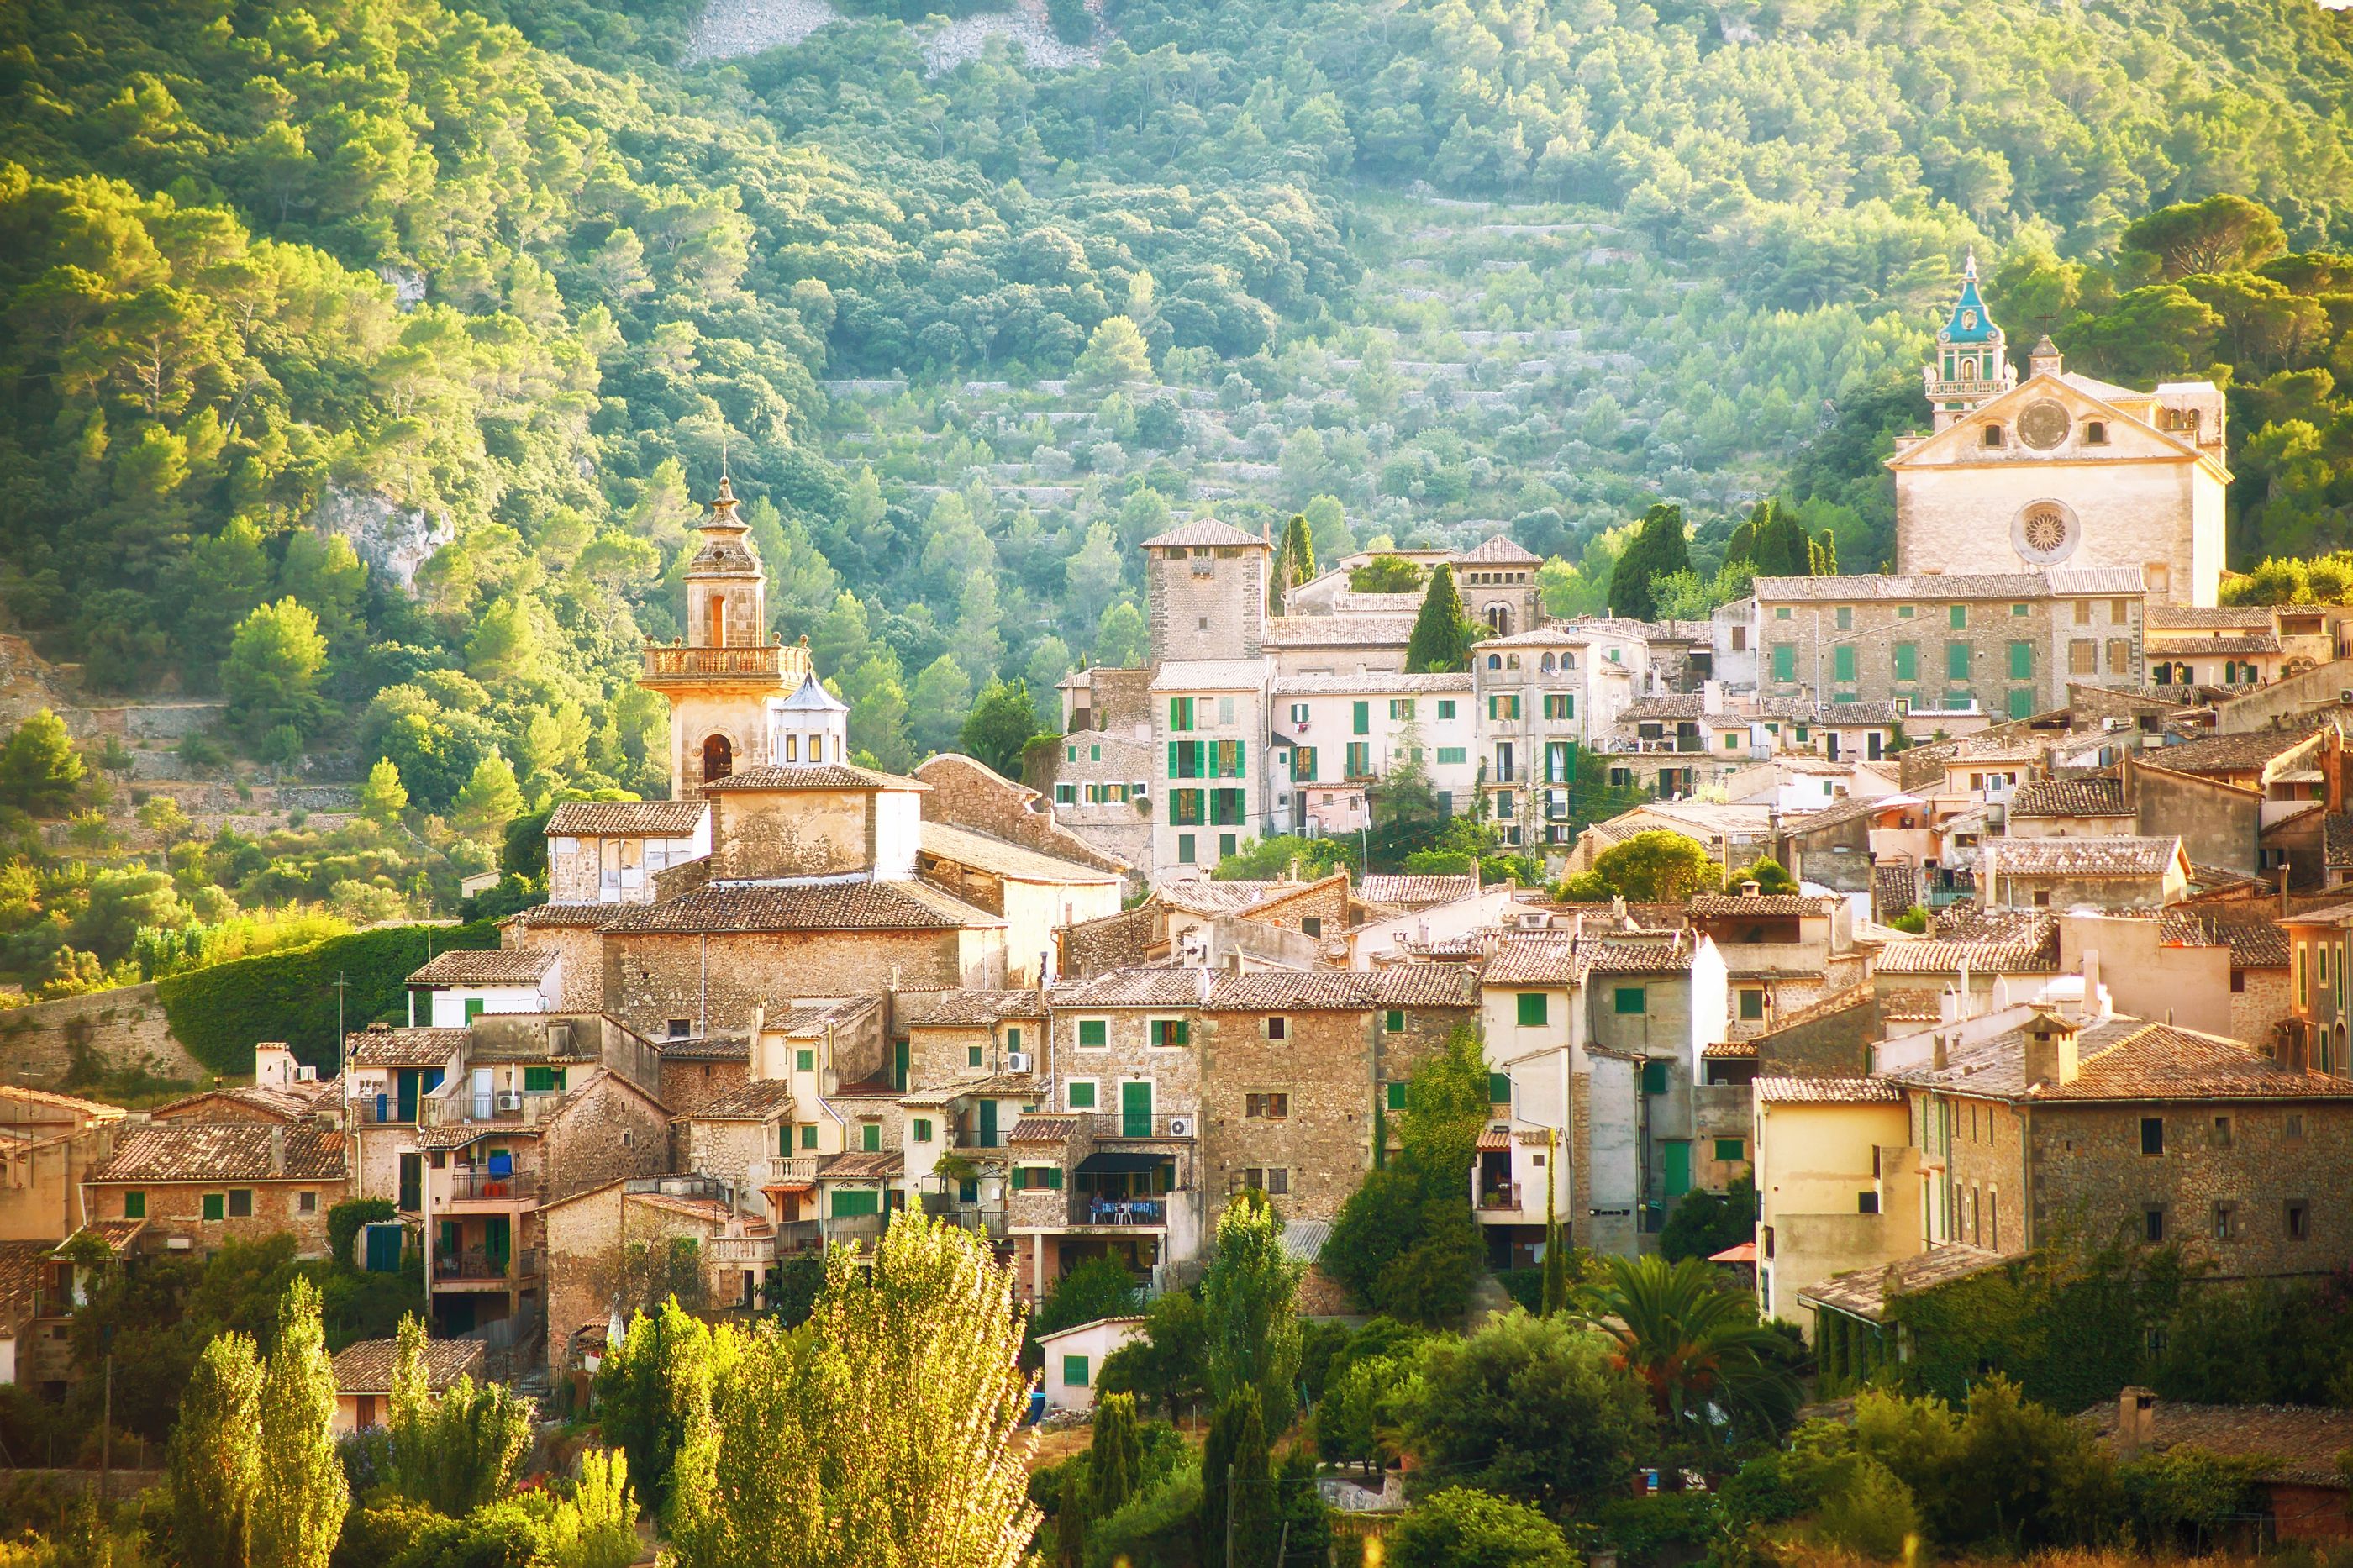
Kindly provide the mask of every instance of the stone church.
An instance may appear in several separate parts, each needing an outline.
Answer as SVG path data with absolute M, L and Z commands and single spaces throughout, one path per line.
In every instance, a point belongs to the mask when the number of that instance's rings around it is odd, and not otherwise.
M 2223 565 L 2227 469 L 2223 393 L 2209 381 L 2162 383 L 2148 392 L 2129 389 L 2063 369 L 2060 353 L 2046 335 L 2032 347 L 2022 382 L 2009 357 L 2005 335 L 1980 299 L 1974 255 L 1923 379 L 1933 418 L 1930 435 L 1899 441 L 1889 463 L 1895 484 L 1898 574 L 1987 574 L 2067 567 L 2137 567 L 2151 604 L 2214 605 Z

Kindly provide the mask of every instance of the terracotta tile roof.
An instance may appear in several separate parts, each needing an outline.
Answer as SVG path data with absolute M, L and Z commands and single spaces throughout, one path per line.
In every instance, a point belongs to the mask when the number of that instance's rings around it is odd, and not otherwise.
M 790 1079 L 764 1079 L 746 1082 L 723 1092 L 685 1114 L 682 1120 L 762 1121 L 790 1111 L 795 1100 Z
M 445 1067 L 452 1054 L 465 1046 L 470 1031 L 461 1028 L 402 1027 L 375 1026 L 345 1035 L 345 1059 L 347 1067 L 397 1068 Z
M 2269 629 L 2274 623 L 2274 611 L 2268 605 L 2197 606 L 2151 604 L 2144 609 L 2144 627 L 2152 630 L 2235 627 Z
M 1475 1147 L 1478 1152 L 1506 1151 L 1513 1145 L 1508 1129 L 1491 1126 L 1482 1129 L 1476 1139 Z
M 821 1157 L 818 1163 L 819 1180 L 864 1182 L 888 1179 L 902 1174 L 904 1164 L 903 1152 L 899 1151 L 851 1152 Z
M 792 1007 L 767 1020 L 765 1027 L 794 1039 L 818 1037 L 828 1030 L 850 1026 L 882 1005 L 883 998 L 880 994 L 853 995 L 833 1000 L 810 1002 Z
M 1034 1099 L 1038 1091 L 1038 1079 L 1034 1073 L 998 1073 L 972 1079 L 942 1085 L 901 1095 L 900 1103 L 912 1107 L 942 1106 L 957 1100 L 989 1099 Z
M 2353 867 L 2353 813 L 2332 813 L 2323 819 L 2325 865 L 2332 868 Z
M 1218 880 L 1198 877 L 1175 877 L 1154 883 L 1153 897 L 1156 902 L 1191 914 L 1209 915 L 1246 913 L 1333 879 L 1328 878 L 1307 881 L 1271 880 Z
M 1142 549 L 1229 546 L 1239 547 L 1271 548 L 1265 540 L 1232 525 L 1213 519 L 1202 518 L 1186 522 L 1145 541 Z
M 1757 1078 L 1754 1085 L 1755 1100 L 1760 1103 L 1884 1104 L 1902 1104 L 1905 1099 L 1901 1083 L 1881 1077 L 1800 1077 L 1773 1076 Z
M 503 926 L 511 924 L 525 929 L 603 929 L 633 905 L 583 902 L 579 903 L 551 903 L 534 906 L 519 911 L 500 923 Z
M 1454 557 L 1456 563 L 1478 565 L 1497 564 L 1538 564 L 1544 558 L 1527 550 L 1503 532 L 1492 535 L 1472 549 Z
M 2116 1016 L 2087 1026 L 2077 1037 L 2078 1072 L 2073 1081 L 2029 1086 L 2025 1078 L 2023 1031 L 2010 1031 L 1949 1057 L 1946 1068 L 1918 1067 L 1892 1074 L 1906 1084 L 1994 1098 L 2045 1102 L 2241 1099 L 2353 1099 L 2353 1080 L 2292 1069 L 2237 1041 L 2159 1023 Z
M 2200 1405 L 2159 1399 L 2152 1410 L 2148 1446 L 2158 1453 L 2175 1447 L 2192 1448 L 2221 1457 L 2260 1460 L 2258 1479 L 2343 1491 L 2349 1485 L 2337 1457 L 2353 1446 L 2353 1410 L 2331 1407 Z M 2106 1442 L 2114 1443 L 2120 1416 L 2119 1401 L 2112 1399 L 2084 1411 L 2074 1418 Z
M 607 928 L 613 934 L 880 930 L 945 930 L 1001 925 L 1002 921 L 920 883 L 861 881 L 809 885 L 715 884 L 657 904 L 633 906 Z
M 1119 874 L 1049 856 L 984 834 L 927 819 L 920 824 L 921 853 L 1017 880 L 1034 882 L 1116 884 L 1121 880 Z
M 1642 721 L 1689 721 L 1703 719 L 1703 698 L 1696 693 L 1659 695 L 1638 699 L 1626 704 L 1620 711 L 1617 722 L 1621 727 Z M 1713 717 L 1728 724 L 1741 721 L 1727 714 L 1719 714 Z
M 2120 779 L 2110 777 L 2036 780 L 2021 784 L 2011 795 L 2009 810 L 2012 817 L 2052 817 L 2129 815 L 2129 809 L 2124 804 Z
M 1212 976 L 1207 968 L 1186 966 L 1150 966 L 1118 969 L 1055 987 L 1049 994 L 1050 1005 L 1056 1009 L 1084 1009 L 1134 1007 L 1188 1007 L 1199 1005 L 1208 996 Z
M 127 1114 L 122 1108 L 57 1092 L 14 1085 L 0 1085 L 0 1101 L 13 1101 L 72 1112 L 98 1120 L 118 1120 Z
M 547 837 L 618 837 L 660 838 L 691 838 L 708 809 L 707 804 L 698 801 L 565 802 L 554 807 L 544 830 Z
M 2010 1260 L 1999 1253 L 1957 1244 L 1943 1244 L 1884 1266 L 1862 1268 L 1837 1275 L 1799 1291 L 1799 1302 L 1830 1308 L 1872 1321 L 1879 1321 L 1891 1296 L 1933 1289 L 2003 1266 Z
M 1295 616 L 1269 617 L 1261 645 L 1270 649 L 1323 647 L 1402 646 L 1409 642 L 1415 614 L 1355 614 L 1328 616 Z
M 2228 945 L 2233 968 L 2264 967 L 2285 968 L 2290 963 L 2289 944 L 2285 930 L 2270 919 L 2226 921 L 2177 910 L 2166 912 L 2162 919 L 2162 940 L 2168 944 L 2186 946 Z
M 1711 1060 L 1727 1060 L 1754 1059 L 1759 1055 L 1756 1040 L 1734 1041 L 1710 1043 L 1703 1047 L 1702 1058 Z
M 410 985 L 518 985 L 536 984 L 555 963 L 558 955 L 550 951 L 528 948 L 503 947 L 490 949 L 451 949 L 437 954 L 407 977 Z
M 213 1118 L 189 1117 L 187 1113 L 211 1101 L 227 1101 L 259 1112 L 280 1122 L 300 1121 L 322 1109 L 331 1109 L 341 1097 L 340 1079 L 302 1084 L 290 1089 L 255 1085 L 218 1087 L 185 1096 L 153 1108 L 149 1114 L 158 1121 L 208 1120 Z
M 1452 963 L 1418 963 L 1388 966 L 1369 973 L 1375 1004 L 1383 1008 L 1469 1008 L 1478 1005 L 1478 979 L 1467 966 Z
M 1809 834 L 1872 816 L 1883 809 L 1899 809 L 1902 803 L 1883 807 L 1877 800 L 1850 797 L 1818 810 L 1800 814 L 1793 813 L 1783 818 L 1788 830 L 1794 834 Z
M 806 763 L 745 768 L 721 779 L 709 781 L 703 787 L 707 793 L 759 793 L 803 790 L 868 791 L 871 790 L 927 791 L 930 786 L 913 779 L 840 763 Z
M 1037 990 L 961 988 L 893 993 L 892 1004 L 894 1021 L 901 1027 L 983 1026 L 1008 1019 L 1043 1019 L 1046 1016 L 1045 995 Z
M 2294 730 L 2268 730 L 2218 735 L 2146 751 L 2142 759 L 2153 765 L 2171 772 L 2198 773 L 2243 772 L 2262 769 L 2275 759 L 2317 739 L 2320 731 L 2316 726 Z
M 1272 674 L 1271 659 L 1238 658 L 1219 659 L 1164 660 L 1155 668 L 1149 689 L 1154 692 L 1218 691 L 1248 692 L 1261 689 Z
M 1813 896 L 1799 894 L 1755 895 L 1702 895 L 1690 900 L 1687 907 L 1694 919 L 1720 919 L 1827 916 L 1839 901 L 1834 896 Z
M 343 1394 L 389 1394 L 398 1359 L 398 1340 L 386 1338 L 356 1342 L 335 1354 L 332 1363 L 337 1392 Z M 461 1375 L 479 1376 L 483 1370 L 488 1349 L 484 1342 L 468 1339 L 427 1339 L 423 1347 L 428 1386 L 436 1393 L 445 1392 Z
M 1077 1116 L 1030 1115 L 1023 1115 L 1007 1135 L 1009 1143 L 1039 1142 L 1058 1144 L 1065 1142 L 1080 1124 Z
M 314 1123 L 286 1125 L 185 1121 L 153 1124 L 131 1133 L 88 1179 L 96 1182 L 189 1182 L 338 1181 L 345 1176 L 344 1142 L 340 1131 Z M 282 1139 L 283 1166 L 273 1170 L 273 1145 Z
M 1870 1005 L 1873 999 L 1874 986 L 1866 980 L 1853 985 L 1827 994 L 1804 1006 L 1781 1015 L 1773 1027 L 1759 1037 L 1770 1038 L 1773 1035 L 1855 1008 Z
M 1588 973 L 1628 974 L 1688 973 L 1696 950 L 1682 931 L 1664 937 L 1585 936 L 1577 940 L 1577 953 Z
M 2178 837 L 2084 837 L 2005 838 L 1986 841 L 1979 848 L 1992 850 L 1999 876 L 2007 877 L 2126 878 L 2162 876 L 2181 854 Z
M 44 1240 L 0 1241 L 0 1325 L 19 1331 L 34 1316 L 47 1258 L 54 1244 Z
M 1409 674 L 1388 671 L 1366 671 L 1352 674 L 1283 676 L 1271 682 L 1271 692 L 1274 697 L 1361 694 L 1367 696 L 1469 693 L 1474 687 L 1473 678 L 1468 668 L 1461 671 Z
M 1965 965 L 1973 972 L 2020 973 L 2056 973 L 2060 964 L 2057 923 L 2052 917 L 2030 911 L 1990 911 L 1942 928 L 1934 935 L 1891 942 L 1881 948 L 1873 965 L 1882 973 L 1953 973 Z
M 655 1208 L 716 1226 L 723 1226 L 733 1216 L 728 1205 L 713 1198 L 687 1196 L 659 1192 L 631 1192 L 625 1189 L 623 1201 L 628 1204 Z
M 2179 657 L 2226 657 L 2275 654 L 2281 651 L 2281 641 L 2274 633 L 2268 632 L 2152 639 L 2145 645 L 2148 658 L 2159 659 Z
M 1906 716 L 1906 710 L 1892 700 L 1825 704 L 1817 710 L 1817 721 L 1826 727 L 1900 725 Z
M 1486 986 L 1560 986 L 1577 984 L 1580 974 L 1577 939 L 1567 931 L 1506 932 L 1484 967 L 1480 983 Z
M 656 1039 L 650 1042 L 654 1050 L 663 1060 L 701 1061 L 749 1061 L 749 1037 L 740 1034 L 722 1034 L 675 1039 Z
M 1481 888 L 1478 877 L 1472 875 L 1374 874 L 1362 879 L 1356 890 L 1365 902 L 1411 909 L 1426 908 L 1474 897 Z

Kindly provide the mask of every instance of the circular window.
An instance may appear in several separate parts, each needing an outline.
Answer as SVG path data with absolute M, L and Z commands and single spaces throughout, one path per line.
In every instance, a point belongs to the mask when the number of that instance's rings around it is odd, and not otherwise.
M 2018 416 L 2017 426 L 2021 440 L 2033 448 L 2046 451 L 2055 448 L 2066 439 L 2071 427 L 2071 419 L 2064 406 L 2055 400 L 2042 399 L 2030 405 Z
M 2013 546 L 2019 555 L 2031 563 L 2049 565 L 2063 561 L 2073 554 L 2080 539 L 2080 526 L 2073 510 L 2063 502 L 2045 500 L 2031 502 L 2017 514 L 2011 529 Z

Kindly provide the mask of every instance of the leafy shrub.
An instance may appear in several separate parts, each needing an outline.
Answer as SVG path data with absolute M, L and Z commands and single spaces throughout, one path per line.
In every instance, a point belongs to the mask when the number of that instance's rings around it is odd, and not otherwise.
M 1578 1558 L 1568 1545 L 1559 1527 L 1535 1508 L 1476 1490 L 1459 1487 L 1439 1491 L 1405 1516 L 1389 1538 L 1387 1562 L 1394 1568 L 1578 1568 Z
M 1845 1481 L 1825 1498 L 1816 1521 L 1820 1534 L 1829 1542 L 1871 1558 L 1884 1560 L 1903 1555 L 1906 1539 L 1919 1533 L 1920 1518 L 1910 1489 L 1883 1464 L 1863 1456 L 1851 1468 Z
M 1189 1465 L 1168 1477 L 1159 1487 L 1143 1492 L 1106 1518 L 1091 1522 L 1085 1559 L 1089 1568 L 1111 1568 L 1123 1562 L 1132 1568 L 1195 1568 L 1195 1518 L 1203 1500 L 1199 1469 Z

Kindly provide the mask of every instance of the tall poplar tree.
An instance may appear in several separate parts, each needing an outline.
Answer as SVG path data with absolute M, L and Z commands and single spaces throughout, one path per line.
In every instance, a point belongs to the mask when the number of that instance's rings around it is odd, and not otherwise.
M 1229 1204 L 1217 1226 L 1217 1255 L 1203 1278 L 1201 1293 L 1208 1332 L 1208 1372 L 1212 1393 L 1222 1400 L 1250 1388 L 1278 1428 L 1288 1425 L 1303 1348 L 1295 1300 L 1305 1266 L 1284 1250 L 1282 1221 L 1263 1192 L 1245 1188 Z
M 351 1495 L 332 1430 L 337 1389 L 323 1339 L 319 1292 L 308 1279 L 297 1278 L 280 1300 L 275 1340 L 261 1383 L 259 1414 L 259 1479 L 256 1493 L 250 1561 L 255 1568 L 326 1568 L 341 1532 Z
M 1142 1454 L 1134 1396 L 1131 1394 L 1105 1394 L 1097 1401 L 1088 1468 L 1093 1490 L 1090 1510 L 1094 1518 L 1108 1518 L 1137 1491 L 1141 1477 Z
M 232 1331 L 215 1337 L 204 1350 L 186 1385 L 168 1450 L 166 1484 L 174 1548 L 185 1568 L 245 1568 L 248 1556 L 254 1499 L 259 1478 L 259 1457 L 255 1433 L 264 1375 L 251 1338 Z

